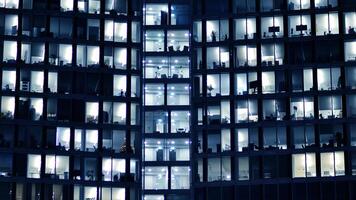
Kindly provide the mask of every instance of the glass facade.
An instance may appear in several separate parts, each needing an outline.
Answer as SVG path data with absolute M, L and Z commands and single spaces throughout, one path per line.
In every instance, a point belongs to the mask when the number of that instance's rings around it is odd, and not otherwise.
M 74 200 L 100 199 L 105 200 L 130 200 L 140 198 L 141 182 L 141 108 L 142 102 L 140 57 L 142 49 L 141 36 L 142 12 L 140 2 L 123 0 L 108 0 L 104 1 L 94 0 L 2 0 L 0 4 L 1 87 L 0 174 L 0 193 L 3 200 L 47 200 L 51 199 Z
M 356 185 L 353 179 L 354 163 L 353 135 L 354 130 L 353 109 L 355 102 L 354 79 L 355 51 L 354 40 L 354 9 L 356 5 L 354 1 L 320 0 L 225 0 L 217 2 L 213 0 L 197 0 L 193 2 L 192 27 L 192 107 L 192 189 L 196 200 L 234 199 L 351 199 L 355 198 L 354 189 Z
M 356 0 L 115 0 L 0 0 L 0 200 L 249 200 L 274 200 L 297 199 L 342 200 L 356 199 L 356 31 Z

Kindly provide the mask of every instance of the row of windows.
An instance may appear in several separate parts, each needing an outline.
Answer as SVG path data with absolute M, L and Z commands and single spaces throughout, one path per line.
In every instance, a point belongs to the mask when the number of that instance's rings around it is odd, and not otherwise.
M 194 22 L 193 29 L 193 38 L 195 42 L 202 42 L 203 32 L 206 33 L 205 37 L 207 42 L 216 42 L 229 40 L 230 37 L 234 40 L 257 39 L 258 35 L 257 36 L 256 18 L 252 17 L 247 18 L 234 19 L 232 28 L 233 36 L 230 36 L 229 32 L 229 25 L 228 20 L 206 20 L 206 27 L 203 31 L 202 22 L 198 21 Z M 298 15 L 288 16 L 288 30 L 284 30 L 283 16 L 276 16 L 270 17 L 261 17 L 261 30 L 259 37 L 263 39 L 272 38 L 282 38 L 285 34 L 289 37 L 294 37 L 311 36 L 315 33 L 312 27 L 310 15 Z M 321 36 L 339 34 L 339 17 L 337 11 L 324 14 L 316 14 L 315 32 L 316 36 Z M 356 25 L 354 20 L 356 15 L 354 12 L 344 13 L 344 34 L 355 34 L 355 30 Z
M 60 39 L 71 39 L 75 36 L 78 39 L 82 40 L 99 41 L 100 39 L 100 30 L 101 28 L 99 19 L 78 18 L 78 22 L 81 21 L 75 27 L 76 33 L 73 32 L 73 18 L 63 17 L 50 17 L 47 29 L 46 28 L 47 25 L 45 16 L 37 15 L 30 16 L 25 14 L 22 18 L 22 35 L 25 36 L 38 38 L 42 38 L 46 37 Z M 105 20 L 104 23 L 104 41 L 113 42 L 127 42 L 128 38 L 128 23 L 123 21 Z M 1 24 L 0 34 L 11 36 L 16 36 L 20 34 L 18 31 L 20 25 L 18 20 L 18 15 L 12 14 L 5 15 L 0 15 L 0 26 Z M 132 32 L 131 37 L 132 42 L 140 42 L 140 22 L 131 22 L 131 29 Z
M 138 164 L 136 160 L 129 160 L 130 164 L 130 169 L 126 170 L 126 161 L 125 159 L 106 157 L 101 158 L 101 174 L 97 168 L 97 163 L 100 159 L 87 157 L 85 158 L 73 157 L 61 155 L 53 155 L 49 154 L 45 155 L 35 154 L 21 155 L 17 155 L 2 153 L 0 155 L 4 162 L 2 162 L 1 174 L 6 177 L 10 177 L 14 174 L 17 176 L 23 176 L 25 172 L 27 178 L 37 179 L 41 178 L 65 180 L 70 180 L 68 179 L 76 180 L 97 181 L 97 180 L 113 182 L 134 182 L 137 178 L 138 168 Z M 74 165 L 73 169 L 70 169 L 69 165 L 70 159 L 73 159 Z M 21 167 L 15 167 L 16 172 L 13 173 L 13 165 L 17 165 L 21 164 Z M 41 162 L 44 162 L 45 171 L 41 171 Z M 130 174 L 129 178 L 126 174 L 126 171 Z
M 20 62 L 27 64 L 45 64 L 45 58 L 47 58 L 50 65 L 71 67 L 75 61 L 77 67 L 101 68 L 100 62 L 103 61 L 103 65 L 105 68 L 126 69 L 128 68 L 127 63 L 128 53 L 131 57 L 131 69 L 137 69 L 139 66 L 139 57 L 137 49 L 131 49 L 131 53 L 127 52 L 127 48 L 119 47 L 103 47 L 103 53 L 100 53 L 100 46 L 88 45 L 78 45 L 74 46 L 71 44 L 49 44 L 49 49 L 47 53 L 45 50 L 45 43 L 29 43 L 23 42 L 21 45 L 21 52 L 18 52 L 18 45 L 16 41 L 3 41 L 3 48 L 9 51 L 3 51 L 3 62 L 10 64 L 15 64 L 17 59 L 17 55 L 20 54 Z
M 315 62 L 321 63 L 342 62 L 355 62 L 356 58 L 356 54 L 353 49 L 356 47 L 356 41 L 352 40 L 345 41 L 341 47 L 339 40 L 330 40 L 328 41 L 319 41 L 323 43 L 316 45 L 312 42 L 284 43 L 280 42 L 270 43 L 262 43 L 261 46 L 253 44 L 249 45 L 237 45 L 231 48 L 227 46 L 214 47 L 200 48 L 196 48 L 194 52 L 195 57 L 193 61 L 193 67 L 196 69 L 201 69 L 206 66 L 207 69 L 213 69 L 218 70 L 235 67 L 237 68 L 262 66 L 263 67 L 278 66 L 286 64 L 311 64 Z M 207 59 L 203 62 L 203 52 Z M 312 51 L 315 46 L 316 51 L 312 53 Z M 340 52 L 344 51 L 343 54 Z
M 213 130 L 209 130 L 206 132 L 197 131 L 197 143 L 195 147 L 195 152 L 200 154 L 203 153 L 217 153 L 233 151 L 242 152 L 280 150 L 284 150 L 288 149 L 297 150 L 301 149 L 306 150 L 311 150 L 319 148 L 327 149 L 348 146 L 356 147 L 356 126 L 352 124 L 345 125 L 345 129 L 341 124 L 334 123 L 336 124 L 321 124 L 316 126 L 312 125 L 295 125 L 288 127 L 282 125 L 280 126 L 266 126 L 260 129 L 258 127 L 250 128 L 238 128 L 233 131 L 229 129 Z M 349 137 L 349 141 L 345 139 Z
M 273 99 L 265 99 L 260 102 L 256 99 L 251 98 L 244 100 L 239 100 L 235 101 L 232 111 L 230 107 L 231 102 L 228 100 L 215 101 L 210 103 L 204 108 L 200 106 L 196 109 L 198 125 L 207 124 L 212 125 L 216 125 L 234 123 L 230 118 L 234 113 L 235 117 L 235 123 L 249 123 L 261 121 L 272 121 L 295 120 L 329 119 L 334 119 L 346 117 L 351 118 L 355 118 L 355 101 L 356 95 L 347 95 L 345 104 L 343 102 L 341 96 L 335 95 L 331 96 L 321 96 L 316 100 L 313 96 L 293 97 L 289 99 L 281 98 Z M 314 108 L 315 101 L 317 101 L 318 108 Z M 258 109 L 260 105 L 261 110 Z
M 190 153 L 189 149 L 190 143 L 188 139 L 145 139 L 144 146 L 145 150 L 145 154 L 144 161 L 189 161 L 190 159 Z
M 100 122 L 101 123 L 124 125 L 126 124 L 127 116 L 126 118 L 127 103 L 123 102 L 106 102 L 101 103 L 103 107 L 99 110 L 99 102 L 93 101 L 88 101 L 60 99 L 47 99 L 47 105 L 46 109 L 47 113 L 44 113 L 44 102 L 43 98 L 35 97 L 19 97 L 18 99 L 12 96 L 1 96 L 1 115 L 2 119 L 24 119 L 36 121 L 45 119 L 43 115 L 46 115 L 47 120 L 54 121 L 68 122 L 71 120 L 77 122 L 96 124 Z M 139 125 L 140 109 L 138 103 L 131 103 L 130 108 L 131 117 L 129 124 L 134 125 Z M 102 121 L 99 120 L 99 111 L 102 114 Z M 17 114 L 15 114 L 15 105 L 18 106 Z
M 165 167 L 157 166 L 146 166 L 144 170 L 144 178 L 145 182 L 144 187 L 145 190 L 161 190 L 168 189 L 168 188 L 173 190 L 176 189 L 189 189 L 190 187 L 190 168 L 185 166 L 180 167 L 176 166 Z M 172 172 L 168 173 L 169 169 Z M 170 178 L 169 176 L 170 173 Z
M 316 158 L 316 153 L 308 153 L 292 154 L 290 160 L 289 156 L 275 156 L 253 157 L 237 157 L 235 165 L 236 169 L 236 180 L 231 170 L 232 160 L 230 157 L 199 159 L 197 162 L 198 168 L 196 180 L 201 182 L 205 181 L 210 182 L 218 181 L 245 180 L 270 179 L 280 177 L 288 177 L 297 178 L 314 177 L 319 176 L 323 177 L 344 176 L 345 174 L 345 156 L 343 151 L 339 151 L 335 152 L 326 152 L 318 154 L 318 158 Z M 207 180 L 204 180 L 204 174 L 206 174 Z M 319 163 L 319 169 L 317 166 L 317 159 Z M 321 170 L 317 173 L 317 169 Z M 205 170 L 203 165 L 206 165 Z
M 231 8 L 232 13 L 236 14 L 251 13 L 259 11 L 260 12 L 269 12 L 287 10 L 301 10 L 314 8 L 317 9 L 331 9 L 335 8 L 339 6 L 338 0 L 317 0 L 313 1 L 309 0 L 265 0 L 261 1 L 251 0 L 232 0 L 232 7 L 230 7 L 229 0 L 220 1 L 218 6 L 214 0 L 208 0 L 206 1 L 194 1 L 194 13 L 201 14 L 204 10 L 204 14 L 211 15 L 221 15 L 221 13 L 228 13 Z M 352 0 L 344 0 L 343 5 L 350 7 L 356 6 L 355 2 Z M 259 2 L 259 4 L 255 3 Z M 204 4 L 201 3 L 204 2 Z
M 199 85 L 197 81 L 194 90 L 198 92 L 194 95 L 202 95 L 204 87 L 208 96 L 208 97 L 225 96 L 230 95 L 230 87 L 234 88 L 234 95 L 239 95 L 256 94 L 260 92 L 259 87 L 261 86 L 261 94 L 281 93 L 289 91 L 293 92 L 324 91 L 329 91 L 342 89 L 344 84 L 343 79 L 341 76 L 340 68 L 334 68 L 317 68 L 314 72 L 312 68 L 291 70 L 287 72 L 285 71 L 269 71 L 261 72 L 261 78 L 258 78 L 259 73 L 255 72 L 241 73 L 236 73 L 233 80 L 235 86 L 230 86 L 230 82 L 226 81 L 230 79 L 230 74 L 226 73 L 214 74 L 207 74 L 206 84 L 202 85 L 202 75 L 196 76 L 196 79 L 199 80 Z M 355 74 L 356 70 L 354 67 L 345 67 L 345 89 L 354 89 L 356 86 Z M 314 86 L 313 79 L 318 79 L 315 81 L 317 85 Z M 316 75 L 313 74 L 316 70 Z
M 189 4 L 178 4 L 174 2 L 172 2 L 170 6 L 170 9 L 167 3 L 146 3 L 143 9 L 144 13 L 144 19 L 143 17 L 144 25 L 147 26 L 170 25 L 189 25 L 190 23 L 190 8 Z
M 61 0 L 49 1 L 49 2 L 41 0 L 1 0 L 0 3 L 0 8 L 15 9 L 19 9 L 20 1 L 22 2 L 22 9 L 44 9 L 48 8 L 53 11 L 70 12 L 77 10 L 79 12 L 83 13 L 96 14 L 100 14 L 101 8 L 101 0 L 80 0 L 76 1 L 77 7 L 78 8 L 74 8 L 74 0 Z M 127 0 L 106 0 L 105 2 L 104 13 L 107 14 L 123 15 L 127 15 L 128 11 L 128 4 Z M 140 5 L 134 2 L 133 5 L 134 9 Z M 136 15 L 139 13 L 135 13 Z
M 124 130 L 117 130 L 105 129 L 101 130 L 95 129 L 81 129 L 77 128 L 73 129 L 69 127 L 45 127 L 41 128 L 40 126 L 25 126 L 19 127 L 17 133 L 14 126 L 1 126 L 5 129 L 0 132 L 0 148 L 4 148 L 8 149 L 13 147 L 31 149 L 37 149 L 42 148 L 48 150 L 55 150 L 63 152 L 69 151 L 96 152 L 101 152 L 107 154 L 112 154 L 135 153 L 139 147 L 139 134 L 135 131 L 131 131 L 128 136 Z M 130 137 L 129 142 L 126 138 L 126 136 Z
M 132 199 L 136 199 L 137 193 L 136 189 L 121 187 L 109 187 L 111 186 L 96 187 L 92 185 L 81 185 L 55 184 L 27 183 L 29 184 L 22 183 L 0 182 L 0 190 L 3 195 L 2 200 L 10 200 L 15 197 L 17 200 L 36 199 L 60 199 L 67 200 L 71 199 L 76 200 L 86 200 L 90 199 L 107 200 L 125 200 L 129 194 Z
M 7 68 L 2 71 L 2 90 L 6 92 L 16 91 L 17 84 L 19 84 L 18 90 L 23 92 L 40 93 L 46 92 L 51 93 L 69 94 L 84 93 L 92 95 L 97 94 L 124 97 L 128 97 L 128 91 L 131 91 L 131 97 L 140 97 L 140 83 L 139 76 L 132 76 L 129 79 L 127 75 L 120 75 L 116 74 L 112 75 L 103 75 L 91 73 L 86 73 L 56 72 L 54 71 L 46 73 L 40 70 L 28 70 L 24 69 L 20 70 L 19 78 L 16 75 L 16 70 L 12 68 Z M 131 85 L 131 89 L 128 88 L 128 79 Z M 46 76 L 47 80 L 47 86 L 44 82 Z M 73 81 L 73 77 L 81 81 Z
M 289 183 L 283 182 L 284 183 L 249 184 L 243 184 L 236 186 L 212 186 L 204 188 L 196 188 L 194 192 L 195 194 L 194 199 L 201 200 L 250 200 L 268 200 L 273 199 L 273 200 L 296 199 L 334 200 L 339 199 L 354 199 L 356 195 L 354 189 L 356 185 L 351 181 L 343 181 L 339 180 L 337 181 L 329 180 L 304 182 L 304 180 Z M 152 200 L 158 200 L 157 198 Z

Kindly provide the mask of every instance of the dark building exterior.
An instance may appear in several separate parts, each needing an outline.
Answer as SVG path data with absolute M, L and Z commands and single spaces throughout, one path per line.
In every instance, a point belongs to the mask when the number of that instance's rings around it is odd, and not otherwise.
M 356 199 L 356 1 L 351 0 L 101 0 L 0 0 L 0 99 L 0 200 L 163 200 L 266 200 L 305 199 L 335 200 Z

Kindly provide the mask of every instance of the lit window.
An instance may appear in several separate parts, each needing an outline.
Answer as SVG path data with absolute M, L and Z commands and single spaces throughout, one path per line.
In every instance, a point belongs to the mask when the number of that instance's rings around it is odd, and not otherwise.
M 345 175 L 345 163 L 344 152 L 340 151 L 339 152 L 321 153 L 320 152 L 321 170 L 321 175 L 322 177 L 335 176 L 341 176 Z
M 307 153 L 305 154 L 293 154 L 292 157 L 292 177 L 295 178 L 314 177 L 316 176 L 316 158 L 315 153 Z
M 29 154 L 27 160 L 27 178 L 40 178 L 41 170 L 41 155 Z

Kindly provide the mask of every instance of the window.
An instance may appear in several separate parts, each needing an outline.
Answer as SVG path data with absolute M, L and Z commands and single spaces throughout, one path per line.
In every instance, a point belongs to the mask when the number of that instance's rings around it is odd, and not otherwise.
M 356 95 L 348 95 L 346 101 L 347 99 L 347 109 L 348 117 L 353 118 L 355 118 L 356 116 Z
M 271 71 L 273 72 L 262 72 L 262 93 L 265 94 L 270 93 L 274 93 L 275 91 L 275 72 Z
M 45 174 L 51 178 L 62 179 L 69 179 L 69 157 L 67 156 L 47 155 L 46 154 L 45 161 Z
M 104 188 L 104 186 L 101 190 L 101 194 L 102 194 L 101 200 L 124 200 L 125 198 L 125 188 Z
M 338 5 L 337 0 L 315 0 L 315 8 L 323 9 L 324 8 L 328 8 L 337 7 Z
M 121 149 L 122 146 L 126 146 L 126 140 L 125 142 L 126 135 L 125 131 L 114 130 L 110 130 L 107 129 L 103 130 L 103 137 L 102 141 L 103 149 L 104 152 L 113 152 L 117 153 L 122 152 L 122 150 L 126 151 L 126 149 L 125 148 Z
M 242 152 L 240 151 L 257 150 L 259 147 L 259 138 L 258 129 L 256 128 L 239 128 L 241 129 L 236 129 L 237 137 L 237 143 L 236 141 L 237 147 L 237 151 Z
M 190 131 L 190 113 L 187 111 L 172 111 L 171 114 L 171 133 L 189 133 Z
M 190 143 L 188 139 L 174 139 L 170 140 L 146 139 L 144 145 L 145 143 L 145 161 L 189 161 L 189 145 Z
M 141 40 L 141 26 L 140 22 L 133 21 L 131 25 L 131 36 L 132 42 L 137 43 L 139 43 Z
M 230 130 L 226 129 L 224 129 L 220 131 L 209 131 L 207 137 L 207 152 L 210 153 L 218 153 L 228 151 L 232 150 L 231 149 L 231 143 L 230 134 Z
M 70 146 L 70 128 L 61 127 L 57 127 L 56 132 L 56 146 L 61 149 L 68 150 L 69 150 Z
M 284 45 L 280 43 L 275 43 L 277 44 L 262 44 L 261 50 L 262 58 L 262 66 L 272 66 L 274 65 L 279 66 L 277 65 L 282 65 L 284 60 Z
M 49 63 L 52 65 L 67 66 L 71 66 L 72 60 L 72 45 L 68 44 L 50 44 L 49 47 Z
M 108 158 L 104 157 L 102 162 L 102 166 L 103 180 L 106 181 L 113 181 L 115 182 L 120 181 L 124 181 L 125 177 L 125 159 L 118 159 Z
M 261 37 L 262 39 L 269 38 L 273 38 L 277 37 L 278 38 L 283 37 L 284 33 L 283 24 L 283 17 L 281 16 L 276 16 L 272 17 L 265 17 L 261 18 Z M 263 2 L 265 2 L 264 0 Z
M 2 162 L 0 164 L 0 176 L 5 177 L 10 177 L 12 176 L 13 164 L 13 155 L 8 153 L 0 153 L 0 158 L 1 156 Z
M 97 46 L 88 46 L 78 45 L 77 48 L 77 66 L 82 67 L 91 67 L 95 68 L 99 67 L 99 54 L 100 56 L 99 47 Z
M 73 1 L 69 0 L 61 0 L 60 3 L 61 11 L 64 12 L 73 11 Z
M 291 117 L 294 121 L 295 120 L 314 119 L 314 101 L 312 97 L 305 97 L 303 98 L 292 98 L 291 101 L 291 108 L 290 106 Z
M 115 22 L 111 20 L 106 20 L 105 23 L 105 33 L 104 37 L 105 41 L 124 42 L 128 41 L 127 40 L 127 24 L 125 23 Z
M 127 0 L 106 0 L 105 3 L 105 13 L 107 14 L 111 14 L 126 15 L 127 13 Z
M 4 0 L 0 1 L 0 7 L 5 8 L 14 9 L 18 9 L 19 4 L 19 0 Z
M 255 72 L 251 72 L 249 73 L 236 74 L 235 77 L 235 84 L 236 89 L 235 93 L 236 95 L 255 94 L 257 93 L 259 83 L 257 79 L 257 73 Z
M 5 27 L 3 27 L 5 31 L 4 34 L 6 35 L 15 36 L 17 35 L 18 27 L 18 16 L 16 15 L 5 15 Z
M 318 86 L 318 90 L 331 90 L 340 89 L 341 87 L 341 80 L 340 69 L 338 68 L 319 68 L 318 70 L 317 68 Z
M 327 14 L 317 14 L 316 17 L 316 35 L 319 36 L 333 34 L 339 34 L 339 28 L 338 13 L 329 13 Z
M 181 4 L 177 2 L 178 3 L 173 3 L 170 7 L 171 16 L 170 17 L 170 25 L 186 25 L 191 24 L 191 18 L 190 20 L 191 15 L 190 15 L 192 11 L 191 12 L 190 4 Z
M 238 174 L 237 176 L 238 180 L 249 180 L 249 157 L 238 157 L 238 161 L 237 159 L 238 165 L 237 164 L 238 169 Z
M 145 105 L 151 106 L 156 105 L 164 105 L 164 98 L 165 88 L 163 84 L 146 84 L 145 87 Z
M 114 102 L 113 105 L 113 123 L 116 124 L 126 124 L 126 103 L 116 102 Z
M 17 50 L 17 42 L 15 41 L 4 41 L 3 48 L 4 49 L 6 49 L 6 51 L 3 51 L 3 61 L 9 63 L 14 63 L 16 62 Z
M 356 60 L 356 51 L 354 50 L 356 47 L 356 41 L 348 41 L 344 43 L 345 58 L 344 56 L 345 63 L 346 62 L 355 62 Z
M 207 68 L 210 69 L 214 69 L 229 68 L 230 64 L 229 63 L 229 49 L 226 47 L 211 47 L 207 48 Z
M 244 45 L 242 46 L 235 46 L 234 51 L 235 49 L 235 63 L 236 67 L 240 67 L 257 66 L 257 49 L 255 45 L 247 45 L 249 46 Z
M 98 123 L 99 107 L 99 103 L 97 102 L 86 102 L 86 107 L 85 122 L 88 123 Z
M 156 31 L 147 30 L 145 34 L 145 51 L 148 52 L 157 52 L 164 51 L 164 39 L 165 35 L 163 31 Z
M 98 41 L 100 37 L 100 24 L 99 20 L 93 19 L 88 19 L 87 22 L 87 36 L 86 38 L 87 40 Z M 116 30 L 116 25 L 115 27 L 115 32 Z
M 355 31 L 356 25 L 356 12 L 347 12 L 345 13 L 344 14 L 344 33 L 347 34 L 356 34 L 356 29 Z
M 91 187 L 88 186 L 84 187 L 84 199 L 96 199 L 97 195 L 97 188 L 95 187 Z
M 291 128 L 291 132 L 293 136 L 292 140 L 293 145 L 292 143 L 293 148 L 298 149 L 306 149 L 309 147 L 314 147 L 315 145 L 315 138 L 314 127 L 310 125 L 305 125 L 307 126 L 296 126 Z
M 291 10 L 296 10 L 309 9 L 310 7 L 310 0 L 288 0 L 288 9 Z
M 312 33 L 311 28 L 311 20 L 310 15 L 299 15 L 295 16 L 290 16 L 288 17 L 289 33 L 289 37 L 311 36 Z
M 356 89 L 356 67 L 346 67 L 345 71 L 346 81 L 346 88 L 349 89 Z
M 168 112 L 160 111 L 157 111 L 153 112 L 145 112 L 145 133 L 168 133 Z
M 47 92 L 56 93 L 57 93 L 58 85 L 58 76 L 57 72 L 48 72 L 48 88 Z
M 287 149 L 287 142 L 286 131 L 286 127 L 270 127 L 268 128 L 264 128 L 263 131 L 263 137 L 264 149 L 269 150 L 283 149 Z
M 188 52 L 189 50 L 189 35 L 190 37 L 189 31 L 182 30 L 178 31 L 174 31 L 170 30 L 171 31 L 167 31 L 167 51 L 172 52 Z
M 352 146 L 356 146 L 356 124 L 349 124 L 349 129 L 350 141 L 350 145 Z
M 74 146 L 75 150 L 86 151 L 95 152 L 98 147 L 98 131 L 96 130 L 89 130 L 75 129 Z
M 263 0 L 265 1 L 261 1 L 261 6 L 260 4 L 261 11 L 267 12 L 272 11 L 278 11 L 284 8 L 284 1 L 282 0 Z
M 284 99 L 272 99 L 268 100 L 263 100 L 263 116 L 264 120 L 271 121 L 278 121 L 285 120 L 286 118 L 286 103 Z
M 311 69 L 304 69 L 302 70 L 296 70 L 292 71 L 291 75 L 292 83 L 292 90 L 293 92 L 312 91 L 313 89 L 313 70 Z
M 190 178 L 189 176 L 190 172 L 190 168 L 188 167 L 171 167 L 171 189 L 189 189 L 190 187 Z
M 27 161 L 27 178 L 40 178 L 41 170 L 41 155 L 32 154 L 28 154 Z
M 235 40 L 252 39 L 257 39 L 256 30 L 256 19 L 254 18 L 244 18 L 240 19 L 235 19 L 234 22 L 234 38 Z
M 145 178 L 144 189 L 147 190 L 151 190 L 168 189 L 168 171 L 167 167 L 145 167 L 144 174 L 144 180 Z
M 168 84 L 167 87 L 167 105 L 189 105 L 190 99 L 189 92 L 190 88 L 188 84 Z
M 250 99 L 252 100 L 240 100 L 236 102 L 235 115 L 236 121 L 237 123 L 250 122 L 257 122 L 258 120 L 257 101 L 258 100 L 254 100 Z
M 316 177 L 316 158 L 315 153 L 308 153 L 304 154 L 292 154 L 292 177 L 295 178 L 315 177 Z
M 319 99 L 319 119 L 325 119 L 342 118 L 342 107 L 341 96 L 320 96 Z
M 228 21 L 226 20 L 211 20 L 206 22 L 206 34 L 207 42 L 213 42 L 224 41 L 229 39 L 229 31 L 228 33 L 229 28 Z
M 200 21 L 195 21 L 193 24 L 193 38 L 195 42 L 202 42 L 202 22 Z
M 127 92 L 127 79 L 126 75 L 114 75 L 113 84 L 113 95 L 115 96 L 119 96 L 123 97 L 126 96 Z
M 324 148 L 337 147 L 341 147 L 345 145 L 345 137 L 344 133 L 343 128 L 340 124 L 320 124 L 319 127 L 319 133 L 320 143 L 320 147 Z
M 93 181 L 97 180 L 97 162 L 96 158 L 84 158 L 84 172 L 85 180 L 89 181 Z
M 224 157 L 220 158 L 208 158 L 208 167 L 207 165 L 208 171 L 208 180 L 209 182 L 218 181 L 230 181 L 231 179 L 231 159 L 228 157 Z
M 168 23 L 168 5 L 166 4 L 146 4 L 145 8 L 144 9 L 144 16 L 145 16 L 144 20 L 144 24 L 147 25 L 167 25 Z
M 68 18 L 58 18 L 52 17 L 50 20 L 50 31 L 53 35 L 54 38 L 60 38 L 67 39 L 71 39 L 72 35 L 72 19 Z
M 9 91 L 15 91 L 16 83 L 16 71 L 14 70 L 3 70 L 2 73 L 2 90 Z
M 208 74 L 207 77 L 207 95 L 210 97 L 220 96 L 224 96 L 229 95 L 230 87 L 229 79 L 229 74 Z
M 254 0 L 233 0 L 233 12 L 234 14 L 238 13 L 242 13 L 253 12 L 256 10 L 256 1 Z
M 211 104 L 208 108 L 207 112 L 208 116 L 207 115 L 208 120 L 208 124 L 212 125 L 221 124 L 221 123 L 225 124 L 230 123 L 230 102 L 225 100 L 226 101 L 217 102 L 213 103 L 216 105 Z
M 322 177 L 335 176 L 341 176 L 345 175 L 345 163 L 344 152 L 340 151 L 336 152 L 332 152 L 324 153 L 320 153 L 321 169 L 321 175 Z

